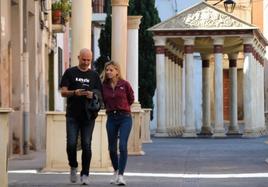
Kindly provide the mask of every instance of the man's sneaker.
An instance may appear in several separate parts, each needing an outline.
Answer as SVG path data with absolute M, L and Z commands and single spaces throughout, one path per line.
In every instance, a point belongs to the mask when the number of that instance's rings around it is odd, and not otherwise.
M 118 170 L 114 171 L 113 179 L 110 180 L 110 184 L 116 184 L 118 180 Z
M 77 168 L 73 167 L 71 167 L 70 170 L 70 182 L 75 183 L 77 182 Z
M 116 183 L 117 185 L 124 186 L 126 185 L 126 181 L 123 179 L 123 175 L 118 175 L 118 179 Z
M 89 183 L 89 176 L 85 175 L 82 175 L 81 178 L 81 183 L 84 185 L 88 185 Z

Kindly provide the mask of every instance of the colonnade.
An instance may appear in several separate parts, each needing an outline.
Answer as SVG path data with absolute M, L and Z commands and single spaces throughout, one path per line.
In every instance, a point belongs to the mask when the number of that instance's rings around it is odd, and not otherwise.
M 157 77 L 157 125 L 156 136 L 172 136 L 181 135 L 184 137 L 194 137 L 198 135 L 212 135 L 216 137 L 221 137 L 226 135 L 241 135 L 242 132 L 244 136 L 257 136 L 265 130 L 264 117 L 264 82 L 263 73 L 264 69 L 263 65 L 265 49 L 259 40 L 256 38 L 241 37 L 243 51 L 229 50 L 233 52 L 226 53 L 228 57 L 230 88 L 229 101 L 230 111 L 229 109 L 230 123 L 226 129 L 224 122 L 223 82 L 224 42 L 225 37 L 211 37 L 213 53 L 209 53 L 201 52 L 202 64 L 202 126 L 200 131 L 197 131 L 195 124 L 195 103 L 194 56 L 195 48 L 195 37 L 180 37 L 183 41 L 183 45 L 171 44 L 173 39 L 162 36 L 155 36 Z M 244 129 L 241 130 L 238 124 L 238 118 L 237 89 L 238 85 L 237 72 L 237 59 L 239 53 L 244 55 L 243 80 L 243 93 Z M 210 68 L 211 56 L 214 56 L 214 74 L 211 78 Z M 212 86 L 214 89 L 214 102 L 211 102 L 210 91 Z M 211 110 L 211 103 L 214 103 L 214 111 Z M 211 112 L 214 112 L 214 120 L 211 119 Z M 212 77 L 215 85 L 210 85 Z M 182 102 L 185 101 L 185 106 Z

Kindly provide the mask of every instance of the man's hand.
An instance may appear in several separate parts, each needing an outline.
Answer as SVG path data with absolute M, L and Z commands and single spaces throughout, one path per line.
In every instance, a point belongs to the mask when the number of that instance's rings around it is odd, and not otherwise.
M 79 89 L 75 90 L 75 95 L 78 96 L 86 96 L 88 98 L 93 98 L 93 92 L 84 90 L 85 89 Z

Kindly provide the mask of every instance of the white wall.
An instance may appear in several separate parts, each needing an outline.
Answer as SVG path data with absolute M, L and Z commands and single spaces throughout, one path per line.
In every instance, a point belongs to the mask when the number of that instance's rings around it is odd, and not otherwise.
M 57 111 L 64 111 L 64 98 L 61 96 L 59 88 L 59 78 L 58 71 L 59 73 L 59 68 L 62 68 L 62 72 L 64 72 L 64 35 L 63 33 L 59 33 L 56 38 L 57 42 L 57 47 L 55 51 L 54 52 L 54 101 L 55 105 L 54 110 Z M 58 56 L 58 47 L 60 47 L 61 48 L 63 53 L 62 54 L 62 65 L 63 66 L 59 67 Z

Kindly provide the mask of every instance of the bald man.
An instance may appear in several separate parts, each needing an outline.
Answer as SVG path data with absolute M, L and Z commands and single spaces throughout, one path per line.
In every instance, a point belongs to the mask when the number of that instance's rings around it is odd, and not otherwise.
M 82 151 L 82 169 L 80 173 L 81 180 L 82 184 L 87 185 L 89 182 L 89 172 L 91 157 L 92 157 L 91 146 L 92 135 L 95 123 L 95 118 L 97 117 L 97 113 L 91 114 L 86 108 L 86 104 L 88 100 L 92 99 L 94 94 L 101 98 L 101 81 L 98 74 L 94 71 L 90 69 L 90 67 L 92 60 L 92 52 L 88 49 L 82 49 L 79 54 L 78 58 L 79 62 L 78 66 L 71 67 L 65 71 L 60 84 L 61 90 L 61 95 L 67 98 L 66 121 L 67 143 L 67 153 L 70 169 L 70 182 L 75 183 L 77 182 L 77 169 L 78 165 L 77 158 L 77 143 L 79 132 L 80 132 Z

